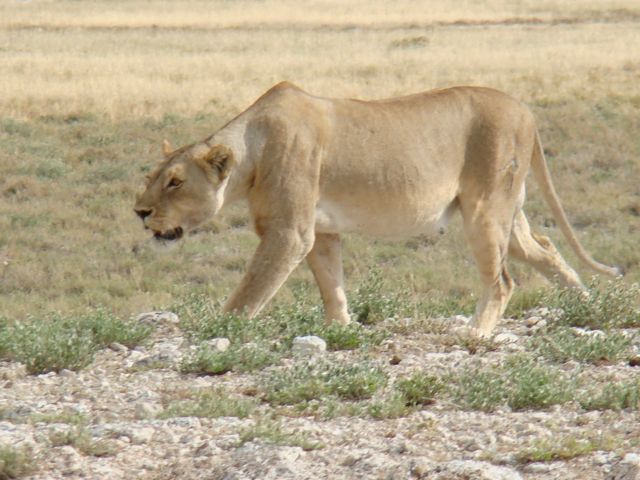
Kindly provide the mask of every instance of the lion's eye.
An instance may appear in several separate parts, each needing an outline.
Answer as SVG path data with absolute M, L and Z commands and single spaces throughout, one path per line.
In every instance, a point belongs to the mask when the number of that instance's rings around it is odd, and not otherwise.
M 170 189 L 174 189 L 180 187 L 183 183 L 183 181 L 177 178 L 172 178 L 167 185 L 167 188 Z

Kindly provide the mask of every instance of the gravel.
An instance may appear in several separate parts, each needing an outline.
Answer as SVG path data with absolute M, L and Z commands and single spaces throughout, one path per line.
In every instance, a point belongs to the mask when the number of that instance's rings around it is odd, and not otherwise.
M 163 417 L 162 412 L 170 403 L 191 398 L 193 391 L 222 388 L 238 396 L 256 396 L 255 381 L 262 373 L 244 374 L 231 372 L 221 376 L 198 376 L 178 373 L 179 360 L 191 349 L 183 337 L 177 317 L 164 311 L 140 315 L 140 321 L 156 325 L 156 332 L 144 347 L 131 349 L 115 343 L 97 353 L 94 363 L 79 372 L 65 371 L 29 376 L 21 364 L 0 361 L 0 445 L 31 450 L 36 470 L 24 478 L 37 479 L 104 479 L 125 478 L 148 479 L 397 479 L 418 478 L 434 480 L 553 480 L 640 479 L 640 416 L 637 411 L 583 411 L 574 402 L 541 411 L 514 412 L 505 407 L 491 413 L 464 411 L 441 400 L 400 418 L 379 420 L 365 416 L 338 416 L 326 419 L 275 410 L 263 402 L 249 418 Z M 495 350 L 473 354 L 458 346 L 437 340 L 441 334 L 425 333 L 397 334 L 366 354 L 385 364 L 391 381 L 420 367 L 435 373 L 498 362 L 524 345 L 530 332 L 545 325 L 544 311 L 524 321 L 506 321 L 499 329 Z M 597 450 L 577 457 L 547 462 L 520 462 L 518 455 L 534 439 L 590 434 L 614 440 L 612 451 Z M 350 363 L 360 352 L 325 352 L 322 339 L 315 337 L 294 342 L 294 350 L 322 353 L 328 361 Z M 593 377 L 630 378 L 638 370 L 623 363 L 618 365 L 579 367 L 593 369 Z M 265 418 L 275 422 L 285 435 L 279 440 L 266 436 L 247 437 L 245 432 L 262 424 Z M 214 340 L 220 351 L 229 348 L 225 338 Z M 310 440 L 308 444 L 290 440 L 295 437 Z M 399 359 L 390 363 L 393 354 Z

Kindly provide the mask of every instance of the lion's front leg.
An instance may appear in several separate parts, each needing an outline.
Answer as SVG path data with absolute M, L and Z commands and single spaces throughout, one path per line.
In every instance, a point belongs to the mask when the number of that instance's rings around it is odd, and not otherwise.
M 275 294 L 297 265 L 304 259 L 311 249 L 314 241 L 313 229 L 307 229 L 303 231 L 295 229 L 288 229 L 281 231 L 265 231 L 261 237 L 261 241 L 252 259 L 248 269 L 240 284 L 233 293 L 224 307 L 224 312 L 234 312 L 243 313 L 251 317 L 257 314 Z

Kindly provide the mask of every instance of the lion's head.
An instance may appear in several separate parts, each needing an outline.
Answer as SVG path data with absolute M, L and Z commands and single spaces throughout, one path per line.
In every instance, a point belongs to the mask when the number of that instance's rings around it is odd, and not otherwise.
M 161 164 L 148 176 L 145 190 L 137 199 L 134 209 L 136 213 L 142 220 L 146 229 L 152 230 L 156 240 L 176 240 L 214 215 L 222 206 L 228 176 L 234 161 L 233 154 L 228 147 L 221 145 L 210 146 L 205 143 L 192 145 L 173 151 L 166 139 L 163 148 L 165 157 Z

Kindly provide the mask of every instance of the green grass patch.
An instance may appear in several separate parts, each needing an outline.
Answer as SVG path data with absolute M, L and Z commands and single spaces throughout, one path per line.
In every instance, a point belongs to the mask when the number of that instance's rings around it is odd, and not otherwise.
M 96 350 L 112 342 L 119 342 L 131 347 L 137 345 L 151 333 L 150 327 L 140 325 L 133 321 L 123 321 L 103 310 L 99 309 L 82 316 L 64 317 L 56 314 L 42 319 L 31 318 L 25 321 L 12 323 L 2 322 L 2 339 L 0 343 L 0 354 L 3 358 L 24 363 L 29 374 L 38 374 L 65 369 L 79 370 L 91 363 Z
M 290 405 L 328 397 L 336 397 L 342 400 L 356 401 L 370 398 L 376 391 L 386 384 L 387 374 L 376 364 L 368 361 L 364 361 L 345 365 L 334 365 L 321 360 L 317 364 L 299 363 L 290 368 L 283 368 L 270 372 L 261 379 L 261 387 L 265 400 L 274 405 Z
M 412 413 L 416 409 L 416 405 L 408 404 L 406 398 L 401 394 L 397 392 L 379 399 L 373 399 L 368 402 L 365 409 L 362 410 L 371 417 L 377 420 L 391 419 L 404 417 Z M 362 412 L 357 414 L 362 417 Z
M 312 399 L 308 401 L 302 401 L 294 405 L 292 409 L 287 410 L 286 414 L 291 415 L 295 415 L 299 414 L 307 417 L 312 415 L 315 419 L 324 420 L 329 420 L 341 417 L 363 417 L 367 415 L 367 408 L 369 403 L 365 401 L 356 402 L 344 401 L 336 397 L 323 397 L 319 399 Z
M 578 396 L 578 401 L 582 408 L 586 410 L 617 410 L 632 409 L 637 410 L 640 406 L 640 380 L 633 380 L 626 382 L 610 383 L 596 389 L 590 389 Z
M 244 343 L 251 342 L 276 344 L 277 350 L 283 352 L 290 349 L 293 339 L 298 336 L 315 335 L 325 339 L 329 350 L 350 350 L 379 344 L 388 335 L 386 331 L 354 323 L 344 326 L 336 324 L 326 325 L 321 308 L 312 302 L 306 286 L 295 289 L 295 298 L 293 302 L 276 304 L 267 312 L 251 319 L 241 315 L 223 313 L 221 304 L 202 294 L 189 295 L 172 308 L 181 317 L 181 325 L 191 339 L 196 342 L 218 337 L 226 337 L 233 343 Z
M 17 479 L 29 475 L 35 471 L 35 459 L 30 449 L 22 448 L 18 449 L 8 445 L 0 445 L 0 480 L 11 479 Z
M 190 338 L 194 341 L 200 341 L 224 336 L 234 343 L 242 343 L 256 339 L 255 335 L 261 335 L 257 319 L 247 319 L 239 315 L 223 313 L 220 302 L 212 300 L 209 295 L 198 293 L 188 295 L 170 308 L 180 317 L 181 328 L 186 331 Z
M 326 326 L 321 326 L 315 329 L 313 334 L 322 338 L 326 341 L 328 349 L 332 351 L 343 350 L 354 350 L 360 348 L 378 345 L 389 335 L 386 331 L 364 326 L 358 323 L 352 322 L 351 324 L 345 325 L 334 324 Z
M 437 395 L 443 391 L 445 385 L 441 377 L 436 376 L 420 371 L 414 373 L 408 377 L 399 379 L 395 382 L 393 391 L 389 394 L 379 399 L 373 399 L 368 402 L 366 406 L 366 413 L 371 417 L 375 419 L 389 419 L 407 416 L 417 409 L 424 406 L 434 403 Z
M 503 365 L 490 367 L 476 367 L 460 374 L 452 374 L 448 381 L 448 389 L 453 401 L 462 408 L 490 412 L 505 405 L 514 410 L 521 410 L 544 409 L 556 404 L 561 404 L 571 399 L 572 383 L 562 371 L 555 367 L 541 363 L 536 358 L 526 355 L 512 355 L 506 359 Z
M 320 442 L 312 439 L 308 434 L 298 432 L 292 433 L 284 431 L 280 423 L 272 420 L 263 420 L 250 427 L 243 430 L 240 434 L 240 444 L 239 446 L 251 441 L 260 440 L 264 442 L 277 445 L 301 447 L 304 451 L 310 451 L 324 448 L 324 445 Z
M 89 330 L 95 344 L 99 347 L 103 347 L 115 342 L 119 343 L 128 347 L 132 348 L 141 343 L 150 335 L 153 329 L 151 326 L 142 324 L 132 320 L 123 320 L 102 308 L 98 308 L 89 315 L 82 317 L 78 320 L 81 328 Z
M 88 424 L 88 418 L 80 413 L 74 412 L 63 412 L 59 413 L 48 413 L 44 414 L 40 413 L 33 414 L 28 417 L 28 422 L 33 424 L 38 423 L 45 423 L 50 424 L 55 423 L 59 423 L 79 426 Z
M 416 302 L 413 308 L 413 316 L 427 319 L 431 319 L 443 317 L 450 317 L 454 315 L 471 315 L 475 310 L 476 299 L 467 293 L 461 293 L 454 290 L 446 293 L 436 293 L 432 296 L 428 295 L 426 299 L 421 299 Z M 411 311 L 406 312 L 411 314 Z
M 628 284 L 621 279 L 616 279 L 604 283 L 594 280 L 588 285 L 590 294 L 586 296 L 580 291 L 576 289 L 560 289 L 551 291 L 545 299 L 544 304 L 561 312 L 556 324 L 594 329 L 627 328 L 640 328 L 640 286 L 636 283 Z
M 457 345 L 465 349 L 472 355 L 490 352 L 498 350 L 499 344 L 495 341 L 493 337 L 488 338 L 478 337 L 470 335 L 450 335 L 440 340 L 442 343 L 450 345 Z
M 211 389 L 213 390 L 198 391 L 194 393 L 194 398 L 176 401 L 169 404 L 159 416 L 159 418 L 188 417 L 202 417 L 207 418 L 230 417 L 246 418 L 252 414 L 258 403 L 255 399 L 230 395 L 226 392 L 220 389 Z
M 80 370 L 92 362 L 96 347 L 88 329 L 80 328 L 74 320 L 58 318 L 41 321 L 32 320 L 14 324 L 8 329 L 5 341 L 5 358 L 23 363 L 30 374 L 38 374 L 53 371 L 57 372 L 63 369 Z
M 94 440 L 89 431 L 84 426 L 76 426 L 64 431 L 54 431 L 49 433 L 49 440 L 53 447 L 57 447 L 67 445 L 71 446 L 84 455 L 98 457 L 106 457 L 115 455 L 116 449 L 113 443 L 106 439 Z
M 406 406 L 428 405 L 434 402 L 436 395 L 443 390 L 444 384 L 441 378 L 424 372 L 416 372 L 409 377 L 401 379 L 396 382 L 395 387 Z
M 537 307 L 544 306 L 545 299 L 548 294 L 544 289 L 519 289 L 514 292 L 514 294 L 510 300 L 504 315 L 507 318 L 523 318 L 527 312 Z
M 221 303 L 210 299 L 209 295 L 199 294 L 193 294 L 186 297 L 172 308 L 181 318 L 181 326 L 189 335 L 192 340 L 199 341 L 219 337 L 226 337 L 233 343 L 244 343 L 269 339 L 278 340 L 289 346 L 294 337 L 308 334 L 323 324 L 321 311 L 317 306 L 313 307 L 309 305 L 303 293 L 299 293 L 295 301 L 291 303 L 282 303 L 274 305 L 269 311 L 254 318 L 250 319 L 242 315 L 223 313 Z
M 633 336 L 618 332 L 611 332 L 595 334 L 585 333 L 581 334 L 570 328 L 561 327 L 553 329 L 546 329 L 538 333 L 531 341 L 529 347 L 538 354 L 553 362 L 558 362 L 562 363 L 573 360 L 583 363 L 597 364 L 606 363 L 614 363 L 628 358 L 631 354 L 631 350 L 634 340 Z
M 359 323 L 365 325 L 372 325 L 388 318 L 404 315 L 407 311 L 407 306 L 411 304 L 401 295 L 386 287 L 381 271 L 374 267 L 353 294 L 349 296 L 349 305 L 355 320 Z
M 583 436 L 571 435 L 564 436 L 554 436 L 534 439 L 528 446 L 517 454 L 516 457 L 519 463 L 547 462 L 567 460 L 581 456 L 588 455 L 596 451 L 609 451 L 616 448 L 616 442 L 610 438 L 592 438 Z
M 180 366 L 180 372 L 185 373 L 192 373 L 204 375 L 220 375 L 232 371 L 244 373 L 259 370 L 279 362 L 282 356 L 279 352 L 274 351 L 262 343 L 250 343 L 238 346 L 233 346 L 222 352 L 215 350 L 205 344 L 201 344 L 196 351 L 185 357 Z

